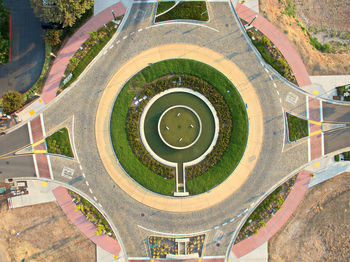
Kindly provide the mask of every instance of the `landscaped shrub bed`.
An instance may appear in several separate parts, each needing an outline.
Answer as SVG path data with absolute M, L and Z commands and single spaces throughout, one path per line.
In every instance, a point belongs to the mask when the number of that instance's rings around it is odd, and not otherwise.
M 160 14 L 164 12 L 170 8 L 175 5 L 175 1 L 170 1 L 168 2 L 158 2 L 157 9 L 157 15 Z
M 166 255 L 169 254 L 177 255 L 178 253 L 178 243 L 176 242 L 176 238 L 169 237 L 151 236 L 150 236 L 148 240 L 150 245 L 151 257 L 154 258 L 166 258 Z M 193 254 L 198 253 L 199 257 L 203 256 L 202 255 L 203 248 L 205 239 L 205 235 L 203 234 L 204 235 L 200 235 L 189 237 L 189 242 L 188 240 L 186 250 L 187 254 Z
M 175 181 L 172 179 L 166 179 L 153 172 L 139 161 L 131 149 L 128 140 L 127 132 L 125 126 L 131 102 L 138 93 L 142 91 L 145 85 L 169 74 L 178 75 L 182 74 L 195 76 L 201 79 L 217 89 L 224 97 L 230 109 L 233 124 L 232 133 L 228 147 L 226 151 L 216 165 L 200 176 L 194 178 L 186 181 L 186 188 L 192 195 L 202 193 L 207 191 L 224 181 L 233 171 L 241 159 L 246 146 L 248 135 L 248 120 L 245 106 L 240 95 L 237 90 L 230 81 L 223 74 L 211 67 L 203 63 L 187 59 L 171 59 L 152 64 L 145 68 L 137 74 L 132 77 L 124 86 L 118 95 L 111 116 L 110 130 L 112 143 L 119 162 L 127 173 L 137 182 L 151 191 L 166 195 L 172 195 L 175 187 Z
M 68 190 L 69 195 L 73 198 L 73 200 L 76 205 L 76 207 L 75 211 L 79 210 L 85 215 L 87 219 L 91 222 L 97 227 L 97 231 L 94 233 L 97 235 L 104 233 L 110 236 L 115 239 L 116 239 L 116 237 L 113 231 L 107 221 L 99 211 L 88 201 L 87 200 L 76 193 L 70 190 Z
M 209 18 L 206 3 L 205 1 L 191 1 L 187 2 L 181 2 L 175 7 L 168 12 L 164 13 L 163 15 L 157 16 L 155 22 L 159 22 L 171 20 L 184 19 L 189 20 L 208 21 Z
M 247 31 L 247 33 L 254 45 L 258 50 L 262 56 L 265 61 L 270 65 L 279 73 L 289 81 L 297 85 L 296 79 L 288 63 L 282 54 L 274 45 L 268 38 L 255 28 L 252 28 Z
M 344 161 L 350 161 L 350 151 L 348 152 L 344 152 L 342 153 Z M 338 161 L 336 162 L 340 161 L 340 155 L 335 155 L 334 157 L 335 161 Z
M 230 141 L 232 126 L 232 119 L 230 110 L 224 98 L 213 86 L 197 77 L 188 75 L 166 75 L 155 81 L 146 84 L 141 92 L 136 96 L 141 97 L 145 96 L 148 98 L 141 101 L 140 105 L 130 107 L 126 123 L 126 129 L 130 146 L 137 157 L 142 163 L 156 173 L 166 178 L 174 179 L 174 175 L 173 168 L 169 168 L 155 160 L 152 157 L 145 148 L 141 140 L 139 126 L 141 115 L 144 107 L 153 96 L 170 88 L 175 87 L 180 87 L 180 83 L 177 79 L 181 78 L 181 86 L 184 87 L 189 88 L 202 94 L 209 100 L 216 110 L 219 120 L 219 134 L 217 142 L 213 149 L 204 160 L 197 164 L 186 168 L 186 179 L 191 179 L 201 175 L 215 165 L 220 159 L 222 155 L 226 150 Z
M 275 213 L 280 209 L 291 190 L 296 180 L 296 175 L 287 181 L 282 185 L 274 190 L 269 196 L 265 198 L 253 212 L 249 217 L 241 229 L 235 241 L 235 244 L 257 233 L 260 228 L 266 225 L 266 224 Z
M 301 138 L 308 136 L 308 121 L 295 116 L 288 113 L 286 113 L 288 126 L 289 135 L 289 139 L 290 141 L 294 141 Z
M 73 153 L 71 147 L 67 128 L 63 128 L 61 129 L 50 136 L 46 138 L 46 141 L 48 153 L 58 154 L 70 157 L 73 157 Z
M 350 94 L 349 96 L 350 90 L 350 84 L 346 85 L 337 87 L 336 86 L 337 92 L 338 97 L 343 97 L 345 101 L 350 101 Z M 347 95 L 344 95 L 345 94 Z
M 71 74 L 73 74 L 71 78 L 67 83 L 63 84 L 64 78 L 62 78 L 59 92 L 69 86 L 84 70 L 111 38 L 116 31 L 117 30 L 115 22 L 108 22 L 106 25 L 100 28 L 96 31 L 90 32 L 90 37 L 86 40 L 82 46 L 82 48 L 77 51 L 70 60 L 70 61 L 65 71 L 65 78 Z

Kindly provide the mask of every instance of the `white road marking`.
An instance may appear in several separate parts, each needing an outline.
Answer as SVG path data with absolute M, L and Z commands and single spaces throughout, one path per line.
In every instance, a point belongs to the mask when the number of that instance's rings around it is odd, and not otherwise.
M 98 204 L 102 209 L 102 206 L 99 202 Z
M 135 33 L 135 32 L 131 32 L 130 35 L 136 34 Z
M 91 188 L 89 188 L 90 193 L 93 194 L 93 192 Z
M 140 28 L 142 29 L 138 29 L 138 32 L 140 32 L 144 29 Z
M 82 173 L 83 177 L 86 178 L 86 177 L 85 173 Z
M 35 169 L 36 176 L 39 177 L 40 177 L 39 174 L 37 162 L 36 158 L 36 154 L 31 155 L 33 156 L 33 160 Z
M 110 49 L 114 47 L 113 43 L 109 48 Z
M 281 98 L 279 98 L 279 101 L 282 105 L 282 101 Z
M 127 39 L 128 36 L 124 36 L 123 39 L 123 40 Z
M 40 119 L 42 127 L 43 136 L 45 139 L 46 136 L 45 127 L 42 112 L 40 115 Z
M 279 96 L 280 94 L 278 90 L 277 89 L 276 91 Z
M 85 182 L 88 187 L 89 185 L 89 184 L 87 180 L 86 182 Z
M 273 85 L 276 89 L 277 87 L 276 83 L 273 83 Z
M 94 197 L 93 197 L 96 202 L 97 200 L 97 199 L 95 195 Z
M 267 68 L 266 67 L 264 68 L 266 72 L 267 74 L 269 72 Z
M 115 43 L 118 44 L 120 43 L 120 40 L 119 40 Z
M 82 170 L 82 166 L 81 165 L 79 166 L 80 170 Z

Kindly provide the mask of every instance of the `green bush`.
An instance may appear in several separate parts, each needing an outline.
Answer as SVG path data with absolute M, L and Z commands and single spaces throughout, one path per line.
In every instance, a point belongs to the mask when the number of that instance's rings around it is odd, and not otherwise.
M 339 160 L 340 162 L 340 158 L 339 155 L 335 155 L 334 158 L 334 160 L 338 162 Z
M 45 41 L 47 41 L 50 45 L 50 46 L 54 47 L 60 44 L 61 42 L 60 36 L 61 34 L 61 30 L 60 30 L 50 29 L 52 30 L 47 30 L 45 34 Z
M 308 136 L 308 124 L 307 120 L 302 119 L 292 115 L 288 113 L 286 113 L 287 117 L 288 128 L 289 134 L 289 140 L 292 141 Z
M 61 129 L 50 136 L 46 138 L 46 141 L 48 153 L 58 154 L 70 157 L 74 156 L 72 151 L 70 142 L 67 128 L 63 128 Z

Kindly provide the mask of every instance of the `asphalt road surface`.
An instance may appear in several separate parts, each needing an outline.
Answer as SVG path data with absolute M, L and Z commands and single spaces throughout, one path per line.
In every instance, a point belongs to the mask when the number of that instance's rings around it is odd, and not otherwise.
M 44 61 L 45 55 L 45 47 L 43 37 L 44 32 L 41 28 L 39 19 L 35 17 L 29 0 L 4 0 L 5 6 L 9 7 L 11 15 L 12 30 L 11 31 L 11 54 L 12 58 L 10 63 L 6 64 L 0 64 L 0 98 L 6 92 L 10 90 L 15 90 L 21 92 L 27 91 L 37 80 L 40 75 Z

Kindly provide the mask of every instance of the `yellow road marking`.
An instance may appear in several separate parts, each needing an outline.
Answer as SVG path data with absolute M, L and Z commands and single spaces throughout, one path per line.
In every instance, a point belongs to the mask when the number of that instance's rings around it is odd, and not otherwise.
M 29 112 L 30 116 L 33 116 L 35 113 L 34 109 L 33 109 Z
M 315 167 L 319 167 L 320 166 L 320 162 L 316 162 L 314 165 Z
M 321 131 L 323 130 L 317 130 L 317 131 L 310 133 L 309 137 L 311 137 L 315 135 L 317 135 L 323 132 Z
M 313 94 L 317 96 L 319 93 L 319 91 L 317 90 L 313 90 L 312 93 Z
M 321 126 L 322 124 L 322 122 L 320 122 L 312 120 L 308 120 L 309 122 L 309 123 Z
M 32 145 L 33 148 L 38 145 L 44 142 L 45 140 L 46 139 L 42 139 L 33 144 Z
M 34 155 L 36 153 L 47 153 L 47 151 L 45 150 L 35 150 L 33 151 Z
M 47 184 L 47 182 L 42 182 L 41 185 L 43 187 L 47 187 L 48 182 Z

